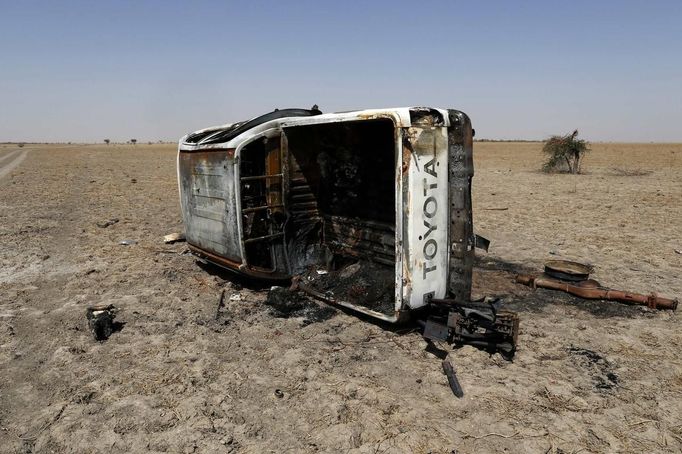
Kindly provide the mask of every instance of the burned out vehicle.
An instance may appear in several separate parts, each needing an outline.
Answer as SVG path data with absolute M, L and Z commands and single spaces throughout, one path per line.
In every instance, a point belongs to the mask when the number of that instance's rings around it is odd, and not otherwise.
M 188 246 L 194 254 L 217 265 L 251 277 L 274 280 L 293 279 L 298 288 L 315 297 L 390 322 L 403 321 L 438 299 L 464 303 L 470 300 L 475 241 L 472 224 L 471 187 L 473 172 L 471 123 L 467 115 L 457 110 L 419 107 L 369 110 L 323 114 L 316 109 L 280 109 L 248 121 L 205 129 L 186 135 L 180 140 L 178 158 L 178 183 Z

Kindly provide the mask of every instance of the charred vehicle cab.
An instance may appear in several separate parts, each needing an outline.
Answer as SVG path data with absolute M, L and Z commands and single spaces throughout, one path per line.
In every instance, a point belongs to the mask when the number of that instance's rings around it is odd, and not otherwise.
M 401 321 L 433 299 L 446 298 L 464 302 L 469 301 L 475 241 L 472 225 L 471 180 L 473 175 L 472 129 L 469 117 L 457 110 L 418 107 L 370 110 L 324 114 L 316 109 L 281 109 L 251 120 L 202 130 L 185 136 L 179 142 L 178 179 L 182 212 L 190 251 L 209 262 L 251 277 L 276 280 L 294 279 L 300 289 L 316 297 L 391 322 Z

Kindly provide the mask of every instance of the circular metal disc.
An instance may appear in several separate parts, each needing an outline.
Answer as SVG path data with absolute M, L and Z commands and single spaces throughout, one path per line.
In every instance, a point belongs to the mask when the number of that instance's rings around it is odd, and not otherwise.
M 545 263 L 545 273 L 553 277 L 564 280 L 576 281 L 580 281 L 588 279 L 589 275 L 592 270 L 591 266 L 581 263 L 563 260 L 552 260 Z

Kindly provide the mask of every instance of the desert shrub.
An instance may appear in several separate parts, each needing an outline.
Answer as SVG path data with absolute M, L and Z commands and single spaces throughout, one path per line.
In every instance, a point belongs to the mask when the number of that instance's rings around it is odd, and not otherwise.
M 576 174 L 581 173 L 581 161 L 585 153 L 589 152 L 589 142 L 577 138 L 578 130 L 575 130 L 573 133 L 561 136 L 551 136 L 545 143 L 542 150 L 546 156 L 546 160 L 543 165 L 542 170 L 549 173 L 554 172 L 566 172 Z

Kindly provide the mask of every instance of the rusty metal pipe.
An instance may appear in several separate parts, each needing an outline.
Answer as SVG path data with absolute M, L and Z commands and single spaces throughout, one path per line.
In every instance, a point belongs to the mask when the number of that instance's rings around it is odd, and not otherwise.
M 576 284 L 563 282 L 541 276 L 537 277 L 526 275 L 518 275 L 515 282 L 530 286 L 562 291 L 585 299 L 599 299 L 622 302 L 651 307 L 649 308 L 676 310 L 678 302 L 678 299 L 670 299 L 659 296 L 653 292 L 651 295 L 645 295 L 617 290 L 602 287 L 595 281 L 583 281 L 586 282 L 592 282 L 594 286 L 582 286 L 577 283 Z

